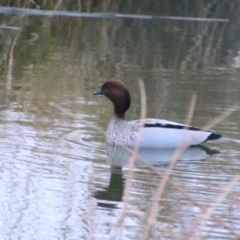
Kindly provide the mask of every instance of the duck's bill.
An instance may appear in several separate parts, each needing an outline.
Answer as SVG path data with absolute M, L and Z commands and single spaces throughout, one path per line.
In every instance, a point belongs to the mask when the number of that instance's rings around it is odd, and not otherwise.
M 102 92 L 101 88 L 97 89 L 93 94 L 94 95 L 102 94 Z

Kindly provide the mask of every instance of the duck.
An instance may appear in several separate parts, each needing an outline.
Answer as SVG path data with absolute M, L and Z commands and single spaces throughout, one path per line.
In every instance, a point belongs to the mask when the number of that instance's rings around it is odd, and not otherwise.
M 116 144 L 116 142 L 120 143 L 128 147 L 133 148 L 137 143 L 140 148 L 161 148 L 159 149 L 186 147 L 199 145 L 208 141 L 220 139 L 222 136 L 214 132 L 213 130 L 200 128 L 171 121 L 151 118 L 128 121 L 125 118 L 125 114 L 130 107 L 131 103 L 131 99 L 130 94 L 126 86 L 122 81 L 115 79 L 111 79 L 101 84 L 103 85 L 92 94 L 97 95 L 103 95 L 109 99 L 113 104 L 113 115 L 108 126 L 106 143 L 112 145 Z

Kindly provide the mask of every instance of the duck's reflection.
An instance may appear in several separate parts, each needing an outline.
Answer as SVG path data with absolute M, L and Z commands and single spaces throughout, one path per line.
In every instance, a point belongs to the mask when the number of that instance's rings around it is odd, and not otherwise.
M 98 191 L 95 194 L 95 198 L 104 201 L 98 202 L 98 206 L 110 208 L 115 208 L 116 206 L 115 202 L 122 201 L 123 190 L 124 186 L 124 178 L 122 172 L 122 167 L 127 165 L 131 156 L 131 152 L 127 151 L 123 147 L 115 145 L 116 146 L 108 145 L 106 147 L 107 158 L 107 162 L 111 167 L 111 173 L 110 182 L 107 188 L 104 188 L 104 190 Z M 155 166 L 167 166 L 172 159 L 176 150 L 174 149 L 140 149 L 139 154 L 144 160 L 151 164 Z M 206 159 L 212 155 L 219 153 L 218 151 L 210 149 L 206 147 L 202 146 L 192 147 L 188 149 L 180 156 L 178 161 L 182 163 L 186 162 L 187 163 L 195 161 L 198 162 Z M 145 164 L 139 161 L 138 164 Z
M 95 194 L 95 198 L 103 201 L 99 202 L 101 201 L 98 202 L 98 206 L 109 208 L 115 208 L 116 206 L 117 205 L 113 203 L 122 201 L 123 192 L 124 186 L 124 180 L 122 172 L 122 167 L 115 166 L 111 166 L 111 171 L 110 182 L 107 188 L 104 188 L 104 190 L 98 191 Z
M 168 164 L 172 159 L 176 151 L 176 149 L 154 149 L 140 148 L 139 150 L 139 154 L 141 158 L 143 158 L 146 162 L 150 163 L 155 166 Z M 132 153 L 126 150 L 121 146 L 116 146 L 118 145 L 113 146 L 107 145 L 106 147 L 107 159 L 107 163 L 111 165 L 112 166 L 117 166 L 119 167 L 127 165 L 130 157 Z M 179 161 L 188 161 L 186 162 L 193 161 L 198 161 L 205 160 L 212 155 L 215 154 L 219 153 L 218 151 L 210 149 L 206 147 L 202 146 L 195 146 L 197 147 L 193 147 L 189 148 L 181 154 L 178 160 Z

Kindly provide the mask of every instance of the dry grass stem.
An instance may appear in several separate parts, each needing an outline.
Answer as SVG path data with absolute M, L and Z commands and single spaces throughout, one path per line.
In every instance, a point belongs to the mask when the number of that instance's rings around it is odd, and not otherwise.
M 180 156 L 184 153 L 191 144 L 191 142 L 189 142 L 186 146 L 178 148 L 175 152 L 171 161 L 166 171 L 163 175 L 161 181 L 161 183 L 158 188 L 154 199 L 151 205 L 151 207 L 149 211 L 148 216 L 146 219 L 147 224 L 145 228 L 141 239 L 147 239 L 148 237 L 154 222 L 156 222 L 154 220 L 156 217 L 157 211 L 155 211 L 158 202 L 161 197 L 167 183 L 171 174 L 171 172 Z M 229 116 L 234 110 L 230 110 L 225 112 L 216 118 L 204 127 L 205 128 L 211 128 Z M 190 106 L 187 119 L 190 123 L 191 118 L 191 114 L 193 117 L 193 111 L 195 104 L 196 96 L 193 96 Z M 196 137 L 200 135 L 196 134 Z
M 180 237 L 181 237 L 179 233 L 175 233 L 171 227 L 162 226 L 162 224 L 157 222 L 156 223 L 156 228 L 157 228 L 162 232 L 173 238 L 171 239 L 180 239 Z M 141 218 L 139 219 L 144 220 L 145 214 L 144 212 L 136 209 L 136 206 L 130 205 L 129 208 L 128 213 L 134 215 L 136 217 Z
M 205 204 L 201 204 L 199 203 L 188 194 L 183 188 L 179 186 L 169 179 L 168 182 L 174 189 L 180 193 L 190 202 L 194 205 L 198 207 L 202 212 L 202 213 L 206 213 L 207 210 L 207 206 Z M 217 222 L 220 226 L 221 225 L 234 235 L 237 238 L 235 239 L 240 239 L 240 235 L 234 231 L 234 229 L 223 221 L 220 217 L 213 215 L 212 216 L 213 220 Z M 164 177 L 164 173 L 160 172 L 159 169 L 158 169 L 149 163 L 140 156 L 139 155 L 139 160 L 143 162 L 149 169 L 157 175 L 162 178 Z M 187 237 L 186 239 L 188 239 Z
M 112 239 L 116 239 L 119 234 L 118 235 L 118 231 L 122 228 L 125 216 L 126 217 L 129 200 L 130 189 L 132 185 L 133 175 L 134 177 L 134 172 L 135 162 L 138 157 L 139 147 L 141 136 L 144 125 L 144 120 L 146 117 L 146 94 L 144 85 L 143 81 L 139 78 L 139 84 L 141 100 L 141 115 L 140 115 L 142 122 L 141 126 L 139 129 L 138 133 L 138 137 L 135 145 L 131 155 L 129 159 L 128 169 L 127 178 L 125 185 L 123 199 L 123 208 L 120 219 L 119 220 L 115 230 L 112 235 Z
M 219 205 L 227 196 L 238 182 L 239 181 L 239 177 L 235 177 L 230 181 L 222 188 L 221 193 L 217 196 L 214 197 L 214 200 L 210 201 L 209 206 L 206 210 L 204 214 L 200 217 L 196 219 L 195 223 L 192 229 L 198 229 L 198 230 L 194 236 L 193 234 L 193 239 L 195 239 L 197 240 L 201 238 L 201 233 L 209 220 L 213 214 L 215 210 Z M 239 235 L 238 238 L 240 237 Z
M 197 94 L 195 92 L 192 94 L 192 98 L 190 102 L 189 110 L 187 115 L 186 124 L 186 125 L 190 125 L 191 121 L 192 120 L 195 108 L 197 99 Z
M 202 128 L 204 128 L 209 129 L 207 128 L 212 128 L 221 122 L 229 116 L 238 109 L 238 106 L 232 106 L 231 110 L 227 110 L 211 121 Z
M 184 147 L 177 148 L 168 167 L 161 180 L 157 189 L 156 194 L 151 204 L 151 206 L 149 210 L 146 214 L 146 225 L 142 235 L 141 239 L 147 239 L 152 228 L 155 222 L 155 221 L 158 211 L 156 211 L 159 199 L 160 199 L 162 195 L 170 176 L 173 168 L 174 168 L 179 158 L 182 154 L 188 147 L 188 146 Z M 191 121 L 193 114 L 196 102 L 197 97 L 196 94 L 193 94 L 190 104 L 189 110 L 187 118 L 187 124 L 189 125 Z
M 144 219 L 147 221 L 147 225 L 144 230 L 144 234 L 142 235 L 142 239 L 147 239 L 149 235 L 150 231 L 152 227 L 155 223 L 156 215 L 155 211 L 158 202 L 163 192 L 167 182 L 174 187 L 177 191 L 181 193 L 194 205 L 201 209 L 202 213 L 206 214 L 205 219 L 209 219 L 210 216 L 218 223 L 225 227 L 227 229 L 235 236 L 239 239 L 239 235 L 227 224 L 223 221 L 220 217 L 213 215 L 213 208 L 208 208 L 206 205 L 200 204 L 195 200 L 183 189 L 179 186 L 172 182 L 169 178 L 171 174 L 171 171 L 174 167 L 179 157 L 188 147 L 181 148 L 177 149 L 172 159 L 166 172 L 163 173 L 149 163 L 138 154 L 138 143 L 133 150 L 127 147 L 122 143 L 108 135 L 99 127 L 93 124 L 83 120 L 81 120 L 82 123 L 104 135 L 106 137 L 111 139 L 116 145 L 121 146 L 124 150 L 128 151 L 131 155 L 129 166 L 129 170 L 126 182 L 123 200 L 124 202 L 124 208 L 122 214 L 118 223 L 117 228 L 118 229 L 122 226 L 123 220 L 126 215 L 130 189 L 132 182 L 135 159 L 138 158 L 138 160 L 143 162 L 146 166 L 156 174 L 161 177 L 161 182 L 158 188 L 150 210 L 146 219 L 146 214 Z M 203 128 L 211 128 L 229 116 L 229 115 L 236 110 L 230 110 L 223 113 L 205 126 Z M 146 105 L 144 105 L 144 101 L 146 104 L 146 96 L 144 86 L 139 80 L 140 89 L 142 98 L 141 101 L 142 106 L 141 118 L 145 119 L 146 111 Z M 77 117 L 67 110 L 56 104 L 50 101 L 49 105 L 68 116 L 75 118 Z M 190 108 L 188 115 L 187 122 L 189 123 L 191 118 L 196 100 L 196 96 L 193 95 Z M 226 188 L 221 198 L 222 200 L 228 193 L 227 188 Z M 230 186 L 235 185 L 235 180 L 230 182 Z M 115 236 L 116 230 L 112 236 L 113 237 Z
M 9 57 L 8 67 L 7 74 L 7 79 L 6 88 L 7 90 L 11 90 L 12 88 L 13 73 L 14 57 L 14 49 L 15 47 L 20 34 L 20 33 L 19 31 L 13 41 L 13 43 L 10 50 Z

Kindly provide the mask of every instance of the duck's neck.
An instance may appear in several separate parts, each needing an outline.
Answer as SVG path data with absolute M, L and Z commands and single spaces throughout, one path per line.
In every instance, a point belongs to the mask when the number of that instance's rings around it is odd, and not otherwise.
M 124 120 L 125 118 L 125 112 L 121 112 L 114 110 L 114 116 L 117 118 Z
M 118 94 L 113 98 L 113 97 L 109 99 L 112 101 L 114 108 L 114 115 L 115 115 L 120 119 L 125 119 L 125 114 L 128 109 L 129 109 L 131 101 L 130 96 L 130 95 L 127 89 L 123 92 L 124 93 Z
M 118 115 L 114 114 L 113 115 L 110 122 L 115 125 L 117 125 L 127 122 L 124 118 L 120 118 Z

